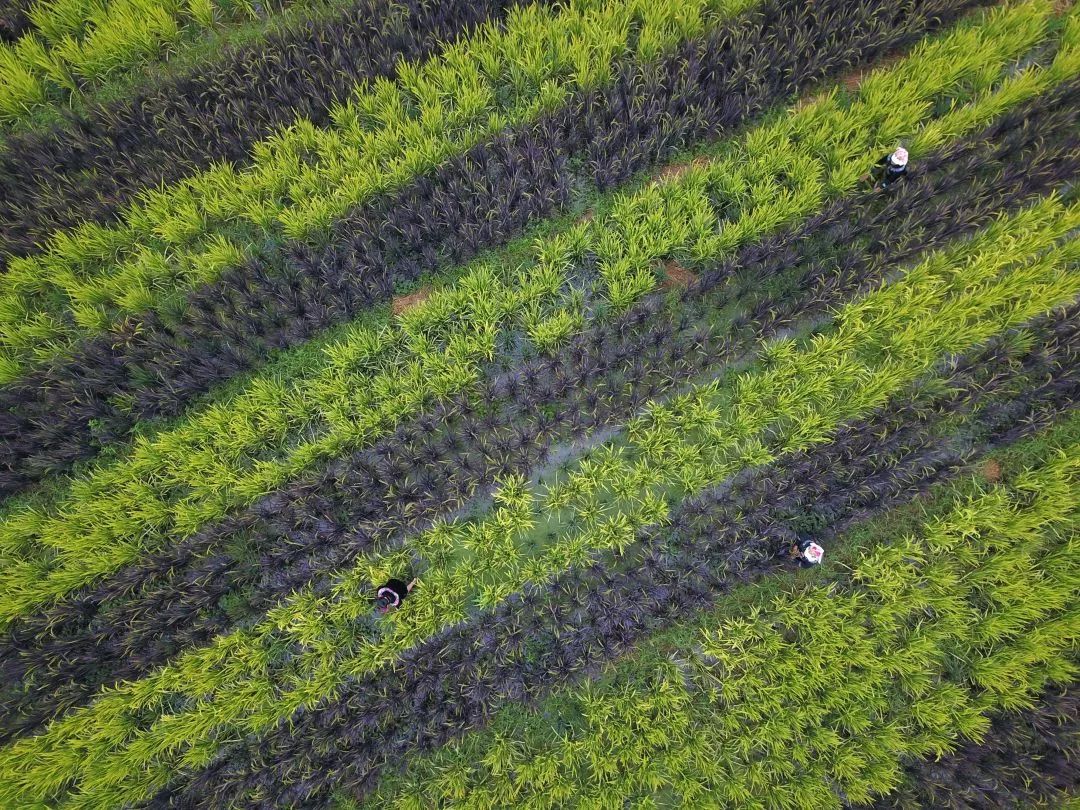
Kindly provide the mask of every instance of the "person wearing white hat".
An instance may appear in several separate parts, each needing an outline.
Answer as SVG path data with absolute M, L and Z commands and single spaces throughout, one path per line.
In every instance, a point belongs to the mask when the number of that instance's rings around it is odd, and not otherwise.
M 801 567 L 811 567 L 821 563 L 824 555 L 824 549 L 808 537 L 801 535 L 797 535 L 796 541 L 790 548 L 789 553 L 792 559 L 796 560 Z
M 400 606 L 403 601 L 412 590 L 418 581 L 414 578 L 406 584 L 403 580 L 396 578 L 391 578 L 377 590 L 375 601 L 378 609 L 381 613 L 385 613 L 392 609 Z
M 875 188 L 888 189 L 903 179 L 906 174 L 908 162 L 908 152 L 904 147 L 899 147 L 890 154 L 882 158 L 878 163 L 881 173 L 880 178 Z

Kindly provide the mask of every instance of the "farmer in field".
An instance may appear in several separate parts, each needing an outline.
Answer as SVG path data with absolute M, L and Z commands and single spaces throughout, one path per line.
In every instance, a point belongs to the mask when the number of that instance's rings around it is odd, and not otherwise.
M 376 599 L 376 605 L 381 613 L 385 613 L 394 608 L 398 607 L 409 594 L 417 582 L 416 577 L 406 584 L 403 580 L 396 578 L 391 578 L 377 590 Z
M 796 560 L 801 567 L 808 568 L 821 563 L 824 553 L 824 549 L 819 545 L 809 538 L 803 535 L 797 535 L 796 540 L 789 549 L 789 556 L 794 560 Z
M 890 154 L 885 156 L 876 164 L 877 168 L 878 179 L 875 185 L 875 190 L 886 190 L 896 185 L 906 176 L 908 161 L 908 152 L 904 147 L 899 147 Z

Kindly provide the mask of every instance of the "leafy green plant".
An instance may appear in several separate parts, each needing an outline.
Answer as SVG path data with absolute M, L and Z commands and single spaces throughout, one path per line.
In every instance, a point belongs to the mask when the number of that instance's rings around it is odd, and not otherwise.
M 979 739 L 988 727 L 987 713 L 1022 705 L 1050 683 L 1067 683 L 1077 676 L 1070 652 L 1074 643 L 1075 555 L 1070 552 L 1080 516 L 1075 495 L 1080 482 L 1076 444 L 1064 443 L 1034 468 L 1018 472 L 1010 484 L 955 498 L 950 508 L 897 540 L 861 547 L 851 568 L 837 571 L 828 582 L 802 583 L 771 596 L 759 587 L 731 606 L 695 622 L 698 644 L 662 655 L 652 646 L 623 662 L 607 678 L 556 695 L 535 714 L 511 715 L 492 733 L 470 735 L 388 779 L 364 806 L 424 807 L 450 802 L 476 807 L 593 805 L 661 799 L 686 804 L 713 799 L 724 804 L 831 807 L 870 800 L 897 784 L 904 759 L 948 752 L 962 739 Z M 557 731 L 550 730 L 551 713 L 558 713 Z
M 221 258 L 248 254 L 251 245 L 268 237 L 306 238 L 325 233 L 332 222 L 372 195 L 392 188 L 513 123 L 533 119 L 584 85 L 592 84 L 637 42 L 650 49 L 662 44 L 666 49 L 752 5 L 752 0 L 702 0 L 672 5 L 629 0 L 608 3 L 580 0 L 561 10 L 529 5 L 513 11 L 505 26 L 489 25 L 470 38 L 448 48 L 439 60 L 399 68 L 397 82 L 380 79 L 331 111 L 334 126 L 322 130 L 303 118 L 254 147 L 254 163 L 243 170 L 224 164 L 161 191 L 147 192 L 139 204 L 128 208 L 121 226 L 109 227 L 88 223 L 70 233 L 57 233 L 43 255 L 13 261 L 1 284 L 7 292 L 0 299 L 0 371 L 15 377 L 31 361 L 53 356 L 81 335 L 106 329 L 151 304 L 164 308 L 185 289 L 217 277 L 225 265 Z M 584 39 L 594 47 L 577 47 Z
M 509 482 L 490 517 L 435 529 L 439 541 L 468 551 L 453 563 L 423 574 L 423 586 L 375 634 L 357 634 L 351 625 L 370 612 L 369 587 L 400 563 L 405 550 L 361 560 L 322 598 L 305 589 L 269 612 L 261 625 L 219 637 L 207 648 L 188 651 L 172 664 L 135 683 L 122 685 L 87 707 L 58 720 L 42 735 L 16 742 L 0 754 L 0 771 L 14 788 L 10 798 L 50 795 L 72 778 L 80 780 L 75 804 L 128 802 L 167 779 L 171 764 L 184 763 L 187 747 L 224 729 L 257 734 L 334 690 L 344 678 L 375 671 L 414 644 L 463 619 L 477 599 L 484 604 L 587 560 L 594 550 L 619 552 L 632 542 L 638 529 L 665 521 L 668 503 L 661 492 L 648 489 L 634 493 L 619 509 L 562 534 L 531 561 L 518 549 L 518 540 L 534 527 L 537 498 L 517 479 Z M 603 452 L 579 471 L 569 500 L 585 507 L 608 480 L 643 469 L 660 471 L 660 484 L 723 480 L 743 467 L 825 440 L 840 422 L 868 412 L 930 369 L 945 352 L 961 351 L 1080 294 L 1076 242 L 1056 243 L 1077 225 L 1080 206 L 1065 207 L 1054 198 L 993 226 L 972 245 L 931 256 L 903 277 L 843 309 L 831 334 L 814 337 L 804 349 L 777 351 L 766 370 L 735 376 L 724 388 L 715 382 L 651 410 L 628 430 L 650 451 Z M 117 712 L 173 705 L 186 705 L 137 730 L 116 722 Z M 990 660 L 980 668 L 980 682 L 990 687 L 1008 677 Z M 697 453 L 677 453 L 676 445 L 697 443 Z M 287 667 L 279 672 L 274 661 L 287 650 Z M 406 541 L 405 549 L 423 547 L 422 539 Z
M 863 417 L 918 381 L 930 379 L 943 356 L 968 350 L 1080 294 L 1080 205 L 1051 197 L 989 226 L 972 240 L 934 253 L 844 307 L 814 335 L 768 342 L 755 360 L 666 400 L 650 402 L 619 436 L 538 482 L 519 474 L 498 480 L 491 507 L 408 535 L 399 543 L 354 558 L 333 584 L 300 588 L 259 618 L 183 652 L 145 677 L 102 691 L 95 700 L 0 750 L 0 797 L 11 806 L 101 807 L 140 803 L 184 769 L 203 768 L 226 743 L 286 728 L 296 712 L 335 697 L 349 680 L 380 671 L 444 630 L 578 565 L 622 558 L 646 528 L 668 525 L 672 503 L 754 467 L 828 441 L 846 421 Z M 81 478 L 53 504 L 6 515 L 0 527 L 0 623 L 12 623 L 274 489 L 314 464 L 371 443 L 436 400 L 465 395 L 510 339 L 522 338 L 527 352 L 550 350 L 587 322 L 627 308 L 656 287 L 657 261 L 668 256 L 705 263 L 811 214 L 853 187 L 874 156 L 903 136 L 917 156 L 1080 73 L 1077 16 L 1066 21 L 1051 62 L 1017 70 L 1015 62 L 1045 35 L 1049 6 L 1036 1 L 991 12 L 865 79 L 858 94 L 829 93 L 723 147 L 717 160 L 613 202 L 609 213 L 541 240 L 526 263 L 482 262 L 387 325 L 353 324 L 313 362 L 283 375 L 263 374 L 230 399 L 138 443 L 127 457 Z M 872 548 L 837 582 L 758 600 L 749 615 L 721 617 L 678 656 L 639 667 L 613 687 L 593 685 L 572 697 L 579 722 L 565 739 L 533 748 L 504 736 L 474 759 L 460 759 L 400 800 L 407 807 L 467 801 L 476 806 L 612 805 L 637 796 L 646 804 L 664 791 L 691 806 L 711 795 L 737 805 L 833 806 L 843 797 L 864 800 L 896 783 L 901 756 L 933 754 L 983 730 L 987 711 L 1018 705 L 1049 682 L 1074 678 L 1078 447 L 1069 443 L 1059 457 L 963 504 L 899 543 Z M 430 90 L 461 76 L 464 55 L 418 68 L 403 66 L 398 86 L 377 85 L 351 107 L 356 117 L 344 125 L 405 173 L 424 165 L 425 151 L 397 154 L 377 133 L 395 132 L 437 152 L 402 100 L 451 116 Z M 535 40 L 507 40 L 527 58 L 485 52 L 513 91 L 540 110 L 566 91 L 550 77 L 574 70 L 583 84 L 604 82 L 604 65 L 572 47 L 552 66 L 538 31 Z M 276 146 L 289 183 L 322 206 L 320 171 L 348 176 L 349 167 L 319 163 L 345 147 L 331 135 L 301 124 Z M 630 3 L 596 23 L 607 55 L 629 46 L 617 37 L 632 29 L 641 54 L 656 54 L 688 20 Z M 421 561 L 421 586 L 396 613 L 375 617 L 370 601 L 372 585 Z M 177 200 L 190 219 L 156 221 L 168 241 L 202 240 L 201 203 L 195 196 Z M 290 226 L 274 191 L 242 214 L 257 227 Z M 147 289 L 173 269 L 146 252 L 138 282 Z M 234 242 L 218 241 L 215 262 L 229 263 Z M 630 362 L 625 371 L 628 387 L 642 380 Z M 48 341 L 48 322 L 26 332 Z M 467 92 L 461 103 L 491 111 Z
M 554 295 L 571 281 L 571 262 L 593 252 L 609 270 L 607 280 L 618 279 L 619 256 L 692 249 L 700 259 L 721 257 L 738 240 L 749 240 L 782 223 L 806 215 L 824 200 L 816 192 L 802 205 L 782 213 L 773 208 L 773 200 L 786 198 L 776 178 L 783 176 L 794 133 L 815 133 L 804 149 L 821 161 L 823 177 L 827 166 L 842 166 L 852 142 L 865 141 L 855 165 L 864 168 L 874 147 L 863 128 L 878 115 L 916 131 L 930 113 L 929 103 L 963 79 L 982 88 L 969 104 L 949 108 L 946 120 L 984 121 L 988 115 L 972 110 L 1000 110 L 999 93 L 1014 101 L 1039 92 L 1080 70 L 1074 39 L 1080 35 L 1080 24 L 1066 30 L 1063 46 L 1050 67 L 1030 69 L 999 82 L 1015 51 L 1005 45 L 1015 40 L 1017 49 L 1030 43 L 1033 12 L 1036 31 L 1041 30 L 1041 3 L 991 14 L 983 24 L 960 29 L 922 47 L 908 59 L 867 79 L 869 96 L 845 101 L 834 94 L 755 131 L 712 164 L 692 169 L 678 180 L 620 198 L 607 218 L 578 225 L 539 244 L 540 263 L 499 274 L 483 268 L 405 317 L 397 328 L 374 334 L 366 328 L 351 329 L 342 345 L 382 346 L 372 353 L 377 385 L 332 361 L 350 355 L 347 347 L 330 350 L 329 363 L 284 382 L 272 375 L 235 398 L 200 413 L 176 429 L 137 443 L 130 460 L 102 467 L 77 482 L 60 505 L 17 512 L 0 523 L 0 547 L 5 548 L 6 617 L 11 618 L 127 563 L 170 536 L 190 534 L 234 505 L 249 502 L 315 462 L 364 443 L 432 395 L 429 379 L 445 390 L 457 390 L 470 373 L 450 361 L 478 363 L 491 358 L 501 321 L 481 315 L 491 308 L 525 313 L 528 301 Z M 709 219 L 704 231 L 702 206 L 730 176 L 744 176 L 752 155 L 762 180 L 759 206 L 751 200 L 725 220 Z M 683 246 L 661 241 L 660 229 L 638 227 L 658 209 L 673 223 L 666 232 L 687 238 Z M 888 77 L 901 68 L 920 94 Z M 761 456 L 752 443 L 740 449 L 746 462 Z M 993 40 L 1001 50 L 975 48 L 984 36 Z M 417 334 L 420 322 L 432 330 L 433 343 Z M 451 338 L 447 327 L 463 321 Z M 316 436 L 297 445 L 296 435 Z M 607 284 L 601 279 L 596 290 L 603 295 Z M 373 358 L 385 349 L 388 360 Z M 896 93 L 882 95 L 885 85 Z
M 100 82 L 109 75 L 159 58 L 189 29 L 212 28 L 219 20 L 239 20 L 254 16 L 254 8 L 246 3 L 223 2 L 217 5 L 210 0 L 194 0 L 188 3 L 171 0 L 43 0 L 30 9 L 29 18 L 38 31 L 27 33 L 11 45 L 0 41 L 0 122 L 10 123 L 21 118 L 59 95 L 79 92 L 84 84 Z

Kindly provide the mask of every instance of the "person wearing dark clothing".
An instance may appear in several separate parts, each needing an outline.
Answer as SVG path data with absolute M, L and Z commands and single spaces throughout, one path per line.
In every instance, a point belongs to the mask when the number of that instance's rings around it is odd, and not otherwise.
M 792 559 L 796 560 L 801 567 L 808 568 L 821 563 L 824 553 L 824 549 L 809 538 L 799 534 L 796 541 L 791 547 L 789 552 Z
M 887 189 L 898 183 L 906 176 L 908 160 L 908 151 L 901 146 L 878 162 L 879 172 L 879 180 L 874 188 Z
M 407 584 L 402 579 L 392 578 L 377 590 L 376 597 L 376 604 L 380 611 L 385 613 L 391 609 L 398 607 L 411 591 L 416 583 L 416 578 Z

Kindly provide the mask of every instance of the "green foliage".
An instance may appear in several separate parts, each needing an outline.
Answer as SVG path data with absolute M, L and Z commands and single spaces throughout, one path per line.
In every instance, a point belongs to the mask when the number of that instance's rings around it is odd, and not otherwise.
M 396 82 L 384 79 L 357 89 L 353 96 L 332 111 L 333 126 L 323 129 L 302 118 L 253 147 L 253 164 L 243 169 L 223 164 L 164 189 L 147 191 L 115 227 L 86 223 L 74 231 L 57 233 L 43 255 L 13 260 L 0 285 L 0 371 L 15 376 L 27 363 L 52 356 L 85 333 L 103 330 L 150 305 L 168 308 L 186 288 L 214 279 L 257 244 L 273 239 L 317 237 L 352 207 L 417 175 L 511 124 L 531 120 L 578 89 L 609 75 L 615 60 L 635 51 L 667 50 L 753 4 L 753 0 L 696 0 L 680 4 L 650 3 L 645 0 L 575 0 L 564 7 L 517 6 L 504 25 L 489 24 L 472 36 L 448 48 L 438 60 L 400 65 Z M 14 70 L 12 86 L 30 81 Z M 112 0 L 135 3 L 155 0 Z
M 751 5 L 751 0 L 697 0 L 689 4 L 650 4 L 640 0 L 624 0 L 599 7 L 583 0 L 560 12 L 530 6 L 513 14 L 505 29 L 489 27 L 423 66 L 403 65 L 397 82 L 381 81 L 357 94 L 333 113 L 334 126 L 323 130 L 302 119 L 257 146 L 249 169 L 220 166 L 161 191 L 148 192 L 117 227 L 90 223 L 54 236 L 46 254 L 14 261 L 0 285 L 0 373 L 10 379 L 34 362 L 54 355 L 83 335 L 106 329 L 150 305 L 168 310 L 187 287 L 216 278 L 225 267 L 268 238 L 315 238 L 352 206 L 399 184 L 511 123 L 530 120 L 560 98 L 593 81 L 589 65 L 608 67 L 630 49 L 670 48 L 684 36 L 699 32 Z M 816 209 L 825 198 L 852 186 L 868 165 L 870 152 L 911 133 L 912 121 L 925 120 L 939 96 L 961 90 L 981 102 L 912 144 L 918 153 L 959 130 L 968 131 L 1000 110 L 1080 71 L 1080 23 L 1068 28 L 1060 56 L 1050 70 L 1034 67 L 1007 82 L 1008 93 L 984 101 L 1001 78 L 990 64 L 1007 65 L 1025 54 L 1045 33 L 1050 8 L 1044 0 L 1031 0 L 991 17 L 986 26 L 971 25 L 917 60 L 937 59 L 932 73 L 914 68 L 897 78 L 908 89 L 899 93 L 889 73 L 869 77 L 852 110 L 841 97 L 825 98 L 795 114 L 783 126 L 763 129 L 717 171 L 707 172 L 696 192 L 658 193 L 668 210 L 650 209 L 647 218 L 631 206 L 621 214 L 631 230 L 611 234 L 612 245 L 630 241 L 637 247 L 629 254 L 611 256 L 600 242 L 600 268 L 613 307 L 622 310 L 654 283 L 649 262 L 667 246 L 688 245 L 680 251 L 701 259 L 744 242 L 748 237 Z M 736 208 L 754 207 L 755 215 L 715 233 L 707 193 L 724 195 Z M 583 50 L 577 44 L 585 36 L 598 46 Z
M 521 478 L 506 481 L 489 516 L 441 525 L 410 539 L 392 554 L 364 557 L 322 597 L 304 589 L 273 609 L 259 625 L 217 637 L 209 647 L 185 651 L 174 663 L 134 683 L 122 685 L 56 722 L 43 734 L 16 742 L 0 754 L 0 784 L 12 785 L 5 797 L 14 802 L 45 799 L 73 779 L 78 779 L 78 807 L 126 802 L 161 784 L 191 745 L 219 733 L 258 733 L 333 692 L 344 678 L 375 671 L 412 645 L 465 618 L 471 606 L 491 605 L 530 582 L 539 582 L 586 559 L 593 550 L 623 551 L 639 527 L 664 523 L 668 509 L 663 490 L 718 482 L 748 465 L 825 440 L 839 422 L 866 413 L 931 369 L 941 354 L 959 351 L 1080 294 L 1074 242 L 1056 243 L 1080 222 L 1080 205 L 1069 208 L 1052 199 L 992 226 L 966 249 L 933 254 L 901 279 L 844 308 L 831 335 L 815 337 L 804 348 L 775 351 L 767 368 L 701 387 L 666 404 L 655 404 L 629 427 L 625 447 L 610 446 L 580 465 L 559 488 L 574 518 L 556 541 L 531 556 L 520 541 L 534 528 L 543 494 L 530 492 Z M 430 546 L 437 554 L 450 547 L 467 552 L 423 574 L 423 588 L 370 632 L 358 632 L 353 624 L 370 612 L 370 586 Z M 990 693 L 1019 678 L 1018 653 L 1002 660 L 989 656 L 971 676 Z M 1064 630 L 1057 625 L 1025 637 L 1027 661 L 1033 661 Z M 134 708 L 159 716 L 135 729 L 119 719 Z M 438 318 L 437 304 L 410 316 L 410 324 Z M 854 572 L 856 582 L 875 575 L 873 559 Z M 951 534 L 932 533 L 927 543 L 946 548 Z M 880 591 L 889 584 L 889 569 L 873 580 Z M 896 586 L 903 605 L 911 601 L 900 580 Z M 644 471 L 645 486 L 626 485 Z M 602 497 L 619 490 L 621 499 Z
M 201 29 L 210 29 L 219 23 L 248 19 L 253 13 L 251 6 L 229 2 L 217 4 L 210 0 L 39 0 L 28 13 L 35 29 L 11 44 L 0 42 L 0 123 L 10 124 L 24 118 L 57 98 L 79 93 L 88 85 L 100 83 L 112 75 L 163 57 L 170 47 Z
M 1077 531 L 1080 526 L 1080 446 L 1065 443 L 1040 466 L 1018 474 L 1010 484 L 956 500 L 950 510 L 893 543 L 875 542 L 859 550 L 854 565 L 831 582 L 799 586 L 771 597 L 754 588 L 748 613 L 719 612 L 700 621 L 699 643 L 664 658 L 647 648 L 600 682 L 559 694 L 542 707 L 544 723 L 509 716 L 490 733 L 469 735 L 431 757 L 415 758 L 403 775 L 390 776 L 364 806 L 425 807 L 451 802 L 475 808 L 591 806 L 626 800 L 647 805 L 662 793 L 674 803 L 750 807 L 838 807 L 885 793 L 898 783 L 902 759 L 935 755 L 985 733 L 988 712 L 1026 704 L 1053 679 L 1075 679 Z
M 574 277 L 573 264 L 589 253 L 598 256 L 604 277 L 591 292 L 606 297 L 611 283 L 636 277 L 646 260 L 690 251 L 699 259 L 720 257 L 732 247 L 809 213 L 822 203 L 821 188 L 847 189 L 846 169 L 829 174 L 828 166 L 842 167 L 853 142 L 860 144 L 857 164 L 863 170 L 875 150 L 890 142 L 867 139 L 866 123 L 886 115 L 893 127 L 915 132 L 932 118 L 931 101 L 945 97 L 960 80 L 988 90 L 971 103 L 999 109 L 997 92 L 1016 99 L 1013 82 L 1022 80 L 1031 93 L 1070 76 L 1072 45 L 1062 48 L 1052 66 L 1003 80 L 1019 42 L 1027 44 L 1033 19 L 1043 20 L 1041 3 L 989 14 L 980 25 L 959 29 L 928 43 L 869 84 L 872 89 L 900 69 L 911 83 L 891 82 L 898 95 L 876 101 L 832 95 L 752 131 L 718 159 L 673 181 L 618 198 L 608 215 L 547 237 L 536 246 L 537 261 L 498 271 L 482 266 L 385 329 L 355 328 L 325 354 L 326 359 L 281 378 L 275 373 L 260 376 L 241 393 L 194 414 L 175 428 L 138 441 L 124 460 L 100 465 L 78 479 L 56 502 L 20 510 L 0 520 L 0 547 L 2 551 L 0 621 L 7 620 L 105 574 L 174 537 L 184 536 L 233 507 L 248 503 L 320 460 L 363 445 L 433 398 L 467 386 L 481 364 L 492 357 L 498 335 L 526 324 L 559 324 L 577 316 L 584 282 Z M 794 176 L 787 168 L 794 142 L 815 166 L 811 195 L 782 194 Z M 754 194 L 720 193 L 728 180 L 753 175 Z M 981 120 L 967 105 L 949 107 L 946 119 Z M 744 464 L 764 457 L 752 440 L 737 449 Z M 359 368 L 349 365 L 355 351 L 367 358 Z M 671 223 L 666 229 L 654 223 L 658 211 Z M 702 471 L 683 466 L 681 470 L 700 479 Z M 984 39 L 992 40 L 995 47 L 975 48 Z M 634 474 L 653 475 L 647 465 Z M 804 415 L 802 431 L 813 431 Z M 803 200 L 792 208 L 782 201 Z M 967 57 L 975 49 L 981 61 Z
M 503 481 L 487 514 L 438 524 L 388 553 L 363 556 L 325 592 L 303 588 L 253 624 L 226 633 L 136 681 L 119 685 L 0 752 L 0 802 L 7 806 L 106 807 L 140 802 L 182 768 L 205 764 L 220 741 L 277 729 L 295 710 L 332 696 L 346 678 L 373 672 L 441 629 L 602 551 L 617 557 L 642 526 L 664 524 L 671 502 L 755 465 L 828 439 L 839 423 L 866 413 L 929 372 L 943 354 L 962 351 L 1080 294 L 1079 207 L 1052 198 L 991 226 L 966 245 L 937 253 L 840 311 L 829 328 L 803 341 L 772 341 L 757 364 L 647 408 L 619 438 L 537 484 L 516 476 Z M 1053 65 L 1014 73 L 1010 67 L 1045 31 L 1047 5 L 1038 1 L 991 12 L 869 78 L 854 97 L 833 93 L 759 128 L 679 179 L 617 199 L 608 215 L 542 239 L 522 266 L 483 262 L 386 326 L 355 325 L 295 374 L 259 376 L 233 397 L 135 445 L 126 458 L 96 467 L 54 504 L 9 514 L 0 523 L 0 623 L 13 620 L 268 492 L 315 462 L 364 445 L 438 398 L 469 389 L 508 332 L 527 335 L 535 349 L 548 350 L 590 318 L 623 308 L 656 286 L 655 263 L 666 254 L 707 261 L 810 213 L 851 187 L 877 151 L 907 135 L 916 154 L 1079 72 L 1076 27 L 1068 28 Z M 961 736 L 979 736 L 987 710 L 1017 705 L 1052 678 L 1074 677 L 1078 448 L 1070 445 L 1060 458 L 964 504 L 902 542 L 863 553 L 843 581 L 760 600 L 746 617 L 718 617 L 693 648 L 572 696 L 579 724 L 538 747 L 507 737 L 403 789 L 403 807 L 469 800 L 472 806 L 611 805 L 631 796 L 648 805 L 664 790 L 691 805 L 713 795 L 737 806 L 827 806 L 872 796 L 895 782 L 899 757 L 946 750 Z M 390 132 L 436 148 L 397 119 L 405 89 L 422 105 L 429 89 L 494 68 L 531 105 L 551 101 L 549 77 L 568 73 L 598 83 L 619 42 L 613 33 L 603 59 L 584 61 L 579 48 L 545 50 L 542 35 L 585 23 L 532 10 L 481 50 L 402 70 L 400 84 L 374 87 L 351 103 L 343 126 L 389 165 L 417 168 L 392 150 Z M 307 161 L 305 149 L 340 149 L 339 135 L 298 126 L 266 153 L 310 194 L 312 222 L 332 213 L 316 173 L 325 169 L 350 178 L 349 167 Z M 697 19 L 629 4 L 594 22 L 637 29 L 637 46 L 650 53 Z M 369 587 L 417 557 L 427 562 L 422 586 L 398 611 L 374 620 Z M 2 302 L 7 317 L 40 316 L 34 341 L 50 338 L 49 313 L 20 312 L 10 296 Z M 275 198 L 256 196 L 252 222 L 282 221 Z M 593 287 L 574 273 L 585 255 L 596 259 L 600 277 Z M 99 228 L 101 256 L 128 249 Z M 429 97 L 432 121 L 459 114 Z M 180 241 L 195 233 L 175 219 L 165 224 Z M 479 90 L 459 101 L 490 113 Z M 147 279 L 156 273 L 153 254 L 142 253 Z M 585 298 L 611 304 L 586 316 Z

